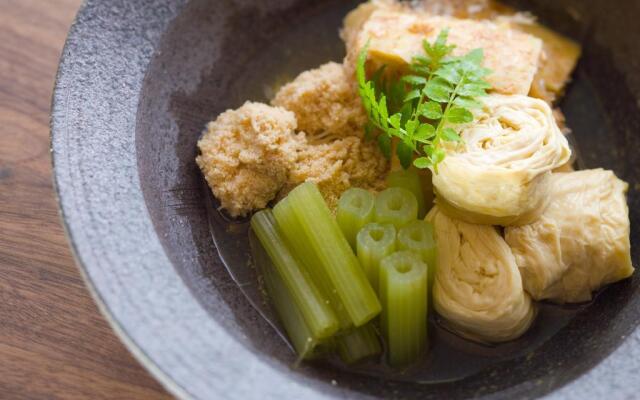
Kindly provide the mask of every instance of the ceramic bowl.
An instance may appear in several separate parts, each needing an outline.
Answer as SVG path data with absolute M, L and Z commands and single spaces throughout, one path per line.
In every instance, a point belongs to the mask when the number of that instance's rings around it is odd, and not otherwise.
M 244 245 L 237 236 L 215 233 L 212 241 L 207 208 L 210 200 L 195 162 L 196 142 L 206 123 L 225 109 L 239 107 L 245 99 L 262 100 L 269 96 L 270 84 L 291 78 L 301 71 L 344 56 L 337 32 L 344 14 L 356 4 L 350 1 L 252 0 L 86 0 L 70 32 L 59 69 L 52 111 L 52 152 L 61 211 L 74 254 L 99 305 L 127 346 L 169 391 L 181 398 L 273 399 L 380 398 L 464 399 L 469 398 L 505 399 L 547 397 L 555 399 L 635 398 L 640 391 L 640 330 L 636 330 L 640 317 L 639 278 L 635 277 L 604 291 L 597 301 L 536 350 L 501 363 L 459 381 L 429 385 L 383 380 L 314 365 L 292 366 L 293 355 L 236 284 L 223 265 L 215 244 L 231 261 L 245 257 L 233 247 Z M 561 106 L 574 132 L 584 167 L 609 167 L 630 184 L 632 260 L 638 265 L 640 138 L 640 3 L 633 1 L 534 0 L 509 3 L 531 9 L 545 24 L 582 42 L 585 52 Z

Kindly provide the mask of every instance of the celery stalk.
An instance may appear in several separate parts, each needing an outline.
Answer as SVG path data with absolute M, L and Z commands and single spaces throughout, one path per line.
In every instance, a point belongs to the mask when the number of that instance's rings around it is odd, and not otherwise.
M 416 168 L 412 167 L 406 170 L 403 169 L 390 172 L 387 178 L 387 183 L 389 187 L 398 187 L 403 188 L 413 193 L 416 198 L 418 206 L 418 218 L 424 218 L 427 212 L 427 208 L 422 186 L 422 180 Z
M 300 265 L 287 246 L 285 240 L 277 229 L 275 218 L 269 209 L 255 213 L 251 220 L 251 226 L 273 263 L 279 275 L 282 279 L 295 304 L 299 309 L 313 336 L 319 339 L 328 337 L 336 333 L 339 327 L 337 317 L 327 303 L 327 299 L 323 296 L 304 269 Z
M 388 256 L 381 261 L 380 276 L 380 297 L 382 305 L 381 323 L 382 329 L 388 348 L 388 361 L 391 366 L 405 366 L 417 360 L 427 348 L 427 315 L 428 303 L 427 267 L 414 252 L 400 251 Z
M 364 189 L 356 188 L 351 188 L 343 193 L 339 200 L 336 215 L 337 222 L 352 248 L 356 249 L 356 236 L 362 227 L 373 220 L 375 199 L 374 195 Z
M 279 202 L 273 209 L 273 213 L 280 231 L 285 238 L 292 251 L 299 260 L 303 260 L 302 264 L 314 282 L 329 302 L 330 306 L 338 318 L 340 330 L 346 330 L 351 328 L 353 324 L 340 297 L 334 289 L 329 276 L 323 266 L 321 261 L 313 249 L 310 242 L 306 237 L 301 225 L 291 206 L 289 199 L 285 198 Z
M 314 336 L 307 324 L 300 309 L 296 306 L 295 302 L 286 286 L 262 245 L 252 233 L 250 238 L 253 261 L 262 275 L 267 293 L 270 300 L 294 350 L 298 356 L 299 360 L 313 358 L 317 355 L 319 342 Z
M 421 220 L 417 220 L 400 229 L 398 236 L 398 249 L 412 251 L 420 255 L 423 262 L 427 264 L 429 288 L 431 288 L 433 284 L 434 275 L 436 267 L 436 244 L 434 238 L 434 229 L 432 224 Z
M 333 217 L 316 185 L 312 183 L 305 183 L 300 185 L 289 194 L 287 199 L 294 211 L 302 228 L 305 238 L 311 245 L 313 253 L 320 259 L 321 265 L 342 302 L 354 325 L 361 326 L 376 316 L 380 311 L 380 304 L 370 284 L 353 251 Z
M 418 209 L 418 204 L 415 196 L 409 191 L 403 188 L 393 187 L 380 192 L 376 198 L 375 205 L 375 221 L 379 223 L 391 223 L 398 229 L 417 219 Z
M 357 236 L 357 256 L 363 269 L 364 269 L 371 284 L 374 290 L 378 292 L 379 265 L 381 260 L 395 251 L 396 247 L 396 231 L 394 226 L 390 224 L 385 224 L 371 223 L 364 226 Z
M 371 322 L 337 337 L 337 343 L 338 353 L 343 362 L 347 364 L 353 364 L 380 354 L 382 349 L 375 328 Z

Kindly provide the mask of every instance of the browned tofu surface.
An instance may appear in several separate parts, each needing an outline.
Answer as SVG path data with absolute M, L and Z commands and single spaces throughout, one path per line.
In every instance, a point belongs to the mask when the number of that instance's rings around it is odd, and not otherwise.
M 373 61 L 382 63 L 401 66 L 410 63 L 413 56 L 423 54 L 422 45 L 423 40 L 433 41 L 443 29 L 449 28 L 449 42 L 456 45 L 454 55 L 462 55 L 476 48 L 483 48 L 485 55 L 484 66 L 494 71 L 487 79 L 495 92 L 506 94 L 527 94 L 537 71 L 543 43 L 534 36 L 511 29 L 507 24 L 497 24 L 487 21 L 480 21 L 397 11 L 384 9 L 374 10 L 358 34 L 357 45 L 352 51 L 358 51 L 370 39 L 369 55 Z

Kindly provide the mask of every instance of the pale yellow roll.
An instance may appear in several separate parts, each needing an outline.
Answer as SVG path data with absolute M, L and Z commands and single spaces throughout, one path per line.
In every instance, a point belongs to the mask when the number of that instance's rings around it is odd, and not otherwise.
M 560 303 L 589 301 L 592 297 L 592 292 L 605 285 L 629 277 L 633 272 L 630 251 L 628 207 L 625 194 L 629 185 L 616 177 L 613 172 L 600 169 L 563 173 L 554 173 L 550 180 L 550 204 L 538 220 L 530 225 L 506 228 L 506 241 L 511 247 L 523 277 L 524 286 L 534 299 L 546 299 Z
M 477 120 L 463 128 L 460 135 L 464 141 L 456 144 L 449 142 L 445 144 L 446 158 L 439 164 L 438 173 L 433 176 L 433 183 L 438 196 L 437 202 L 448 215 L 471 223 L 498 225 L 520 225 L 535 221 L 547 205 L 549 175 L 551 170 L 564 164 L 569 160 L 571 153 L 568 142 L 556 124 L 551 108 L 544 101 L 521 95 L 503 95 L 493 94 L 483 98 L 483 108 L 476 112 Z
M 512 252 L 497 230 L 493 226 L 471 224 L 450 218 L 435 206 L 426 218 L 433 223 L 437 244 L 437 265 L 433 290 L 434 309 L 445 319 L 452 328 L 464 336 L 484 342 L 502 342 L 511 340 L 520 336 L 528 329 L 536 315 L 536 309 L 529 296 L 523 289 L 521 277 Z

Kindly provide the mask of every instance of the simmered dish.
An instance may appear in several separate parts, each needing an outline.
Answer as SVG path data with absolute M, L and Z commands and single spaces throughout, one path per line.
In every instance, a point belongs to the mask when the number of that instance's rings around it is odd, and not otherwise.
M 305 72 L 280 88 L 269 104 L 248 101 L 237 109 L 227 110 L 209 123 L 198 144 L 200 152 L 196 161 L 221 208 L 232 217 L 249 217 L 257 242 L 252 254 L 263 278 L 264 289 L 300 360 L 338 355 L 347 365 L 373 359 L 400 370 L 415 363 L 430 351 L 428 325 L 435 318 L 463 340 L 490 345 L 519 339 L 536 323 L 540 302 L 559 304 L 588 302 L 600 288 L 632 276 L 626 184 L 611 171 L 596 169 L 575 171 L 564 118 L 555 103 L 561 97 L 579 57 L 580 45 L 537 23 L 535 17 L 488 0 L 426 0 L 407 2 L 370 0 L 346 15 L 341 33 L 346 55 L 342 63 L 330 62 Z

